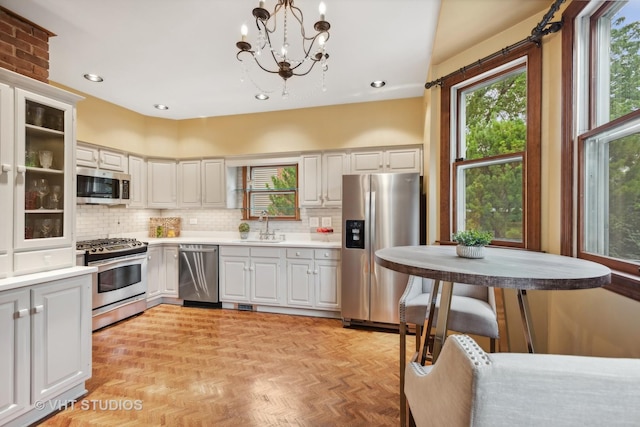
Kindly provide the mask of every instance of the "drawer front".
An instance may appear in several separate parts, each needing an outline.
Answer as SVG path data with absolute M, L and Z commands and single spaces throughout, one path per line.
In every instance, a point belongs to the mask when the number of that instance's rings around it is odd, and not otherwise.
M 340 250 L 332 249 L 315 249 L 314 253 L 315 259 L 319 259 L 338 260 L 340 259 Z
M 57 269 L 62 268 L 71 267 L 75 265 L 75 248 L 66 248 L 43 250 L 19 253 L 14 253 L 14 270 L 15 274 L 24 274 Z
M 243 246 L 219 246 L 219 252 L 220 256 L 236 256 L 249 257 L 250 253 L 249 247 Z
M 250 247 L 250 253 L 252 257 L 273 258 L 278 258 L 282 255 L 280 249 L 272 247 Z
M 291 248 L 287 248 L 287 258 L 298 259 L 313 259 L 313 249 Z

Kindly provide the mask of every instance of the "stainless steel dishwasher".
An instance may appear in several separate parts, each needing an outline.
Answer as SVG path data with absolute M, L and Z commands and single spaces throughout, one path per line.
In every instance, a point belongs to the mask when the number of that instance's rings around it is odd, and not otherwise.
M 185 306 L 207 306 L 220 307 L 218 281 L 218 255 L 219 253 L 217 245 L 206 245 L 186 244 L 179 246 L 179 298 L 182 299 Z

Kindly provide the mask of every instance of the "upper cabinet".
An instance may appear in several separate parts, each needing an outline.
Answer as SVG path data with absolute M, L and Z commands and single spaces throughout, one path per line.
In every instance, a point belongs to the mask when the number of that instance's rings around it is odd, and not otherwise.
M 14 175 L 15 171 L 13 157 L 13 90 L 8 85 L 0 84 L 0 201 L 7 203 L 11 206 Z M 2 215 L 3 219 L 0 223 L 0 278 L 8 277 L 12 269 L 11 245 L 13 225 L 13 209 L 4 207 Z
M 351 173 L 367 173 L 390 172 L 413 172 L 422 173 L 422 169 L 423 161 L 421 148 L 417 147 L 413 148 L 405 148 L 381 150 L 376 150 L 356 152 L 351 153 Z
M 301 156 L 301 171 L 299 181 L 301 197 L 301 206 L 312 207 L 319 207 L 340 206 L 342 202 L 342 175 L 349 172 L 349 158 L 345 153 L 335 152 L 336 153 L 313 154 Z
M 75 104 L 81 97 L 0 68 L 0 145 L 0 202 L 7 206 L 13 206 L 13 221 L 3 219 L 0 230 L 0 275 L 23 274 L 72 266 L 76 263 L 72 246 L 75 210 L 74 186 L 75 118 Z
M 128 167 L 127 156 L 126 154 L 109 150 L 96 148 L 88 145 L 78 144 L 76 150 L 76 162 L 77 166 L 97 168 L 123 172 L 128 172 Z
M 128 169 L 131 177 L 130 188 L 130 199 L 129 208 L 142 208 L 146 207 L 147 193 L 147 174 L 146 163 L 144 159 L 133 155 L 128 155 Z
M 201 160 L 191 160 L 189 161 L 182 161 L 178 163 L 178 207 L 183 208 L 188 208 L 201 207 Z
M 202 207 L 218 208 L 222 208 L 226 207 L 225 163 L 223 159 L 210 159 L 202 161 Z
M 153 159 L 149 159 L 147 163 L 147 207 L 152 208 L 173 208 L 177 207 L 177 165 L 175 161 L 171 160 Z

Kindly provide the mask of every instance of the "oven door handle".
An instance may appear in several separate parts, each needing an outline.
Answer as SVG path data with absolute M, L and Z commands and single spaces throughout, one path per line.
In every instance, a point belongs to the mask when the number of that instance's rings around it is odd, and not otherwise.
M 111 265 L 111 264 L 128 263 L 135 261 L 143 260 L 147 258 L 147 253 L 143 253 L 136 255 L 117 258 L 103 259 L 104 260 L 92 261 L 87 263 L 88 266 L 99 266 L 101 267 Z

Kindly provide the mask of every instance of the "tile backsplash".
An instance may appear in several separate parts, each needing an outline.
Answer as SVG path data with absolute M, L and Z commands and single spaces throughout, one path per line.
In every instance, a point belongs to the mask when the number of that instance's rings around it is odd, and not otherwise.
M 78 205 L 76 219 L 76 240 L 84 240 L 102 238 L 126 233 L 147 232 L 150 217 L 182 217 L 182 230 L 189 231 L 237 231 L 238 224 L 242 221 L 240 210 L 236 209 L 168 209 L 164 210 L 150 209 L 136 209 L 119 206 L 110 207 L 105 205 Z M 341 233 L 341 208 L 301 208 L 301 221 L 274 221 L 270 222 L 270 228 L 278 230 L 278 233 L 306 233 L 313 229 L 309 225 L 309 217 L 325 218 L 330 217 L 335 233 Z M 257 221 L 248 221 L 253 230 L 259 230 L 263 225 Z

